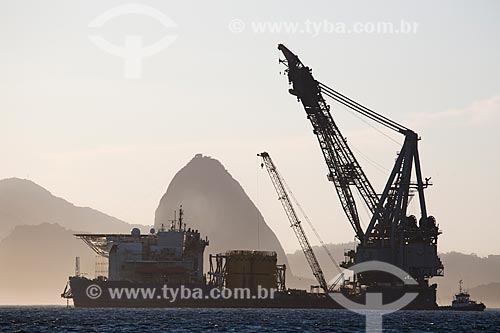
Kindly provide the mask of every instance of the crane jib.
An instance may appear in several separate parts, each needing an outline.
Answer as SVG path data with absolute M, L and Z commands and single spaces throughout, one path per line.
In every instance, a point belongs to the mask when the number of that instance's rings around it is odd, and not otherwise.
M 262 159 L 262 166 L 265 166 L 277 193 L 280 201 L 289 220 L 291 226 L 298 240 L 302 250 L 311 269 L 313 274 L 318 282 L 320 287 L 327 293 L 332 290 L 338 282 L 337 280 L 331 287 L 327 283 L 319 263 L 302 226 L 301 225 L 300 220 L 290 198 L 291 193 L 285 181 L 279 172 L 270 156 L 267 152 L 265 152 L 258 154 Z M 327 250 L 328 254 L 333 261 L 334 259 L 330 252 Z M 322 245 L 324 246 L 323 242 L 321 241 Z

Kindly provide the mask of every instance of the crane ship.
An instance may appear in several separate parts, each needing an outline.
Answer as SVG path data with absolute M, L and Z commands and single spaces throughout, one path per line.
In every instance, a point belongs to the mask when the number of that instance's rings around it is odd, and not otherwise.
M 423 179 L 418 147 L 420 138 L 416 132 L 364 106 L 314 78 L 311 69 L 303 64 L 298 57 L 281 43 L 278 47 L 285 59 L 279 61 L 286 66 L 285 72 L 291 87 L 288 91 L 301 103 L 318 142 L 328 170 L 327 179 L 333 183 L 346 217 L 353 229 L 357 242 L 356 249 L 345 252 L 346 260 L 340 264 L 346 269 L 365 262 L 376 261 L 392 265 L 407 273 L 417 284 L 413 285 L 404 284 L 400 278 L 379 271 L 356 273 L 352 282 L 344 285 L 343 291 L 353 299 L 364 300 L 367 293 L 374 292 L 382 293 L 385 304 L 400 298 L 407 293 L 416 293 L 417 297 L 406 307 L 418 309 L 437 309 L 436 294 L 437 285 L 429 283 L 430 278 L 444 275 L 444 267 L 437 253 L 438 238 L 441 233 L 434 217 L 428 214 L 424 191 L 430 185 L 429 178 Z M 333 118 L 325 96 L 358 115 L 385 127 L 403 136 L 404 141 L 382 193 L 378 195 Z M 416 192 L 418 197 L 420 212 L 419 218 L 408 214 L 408 203 Z M 360 222 L 359 205 L 365 205 L 371 216 L 367 228 L 363 229 Z M 362 200 L 355 200 L 355 191 Z M 328 292 L 329 287 L 324 284 L 323 289 Z M 318 269 L 315 275 L 322 275 Z
M 106 259 L 108 272 L 90 279 L 81 275 L 78 270 L 70 279 L 61 297 L 73 300 L 75 306 L 90 307 L 180 307 L 279 307 L 312 308 L 344 308 L 330 296 L 336 292 L 357 303 L 365 304 L 368 293 L 380 293 L 385 304 L 396 301 L 409 292 L 417 295 L 404 309 L 439 309 L 436 300 L 436 284 L 430 284 L 429 279 L 444 275 L 444 267 L 437 253 L 438 238 L 441 232 L 435 218 L 428 214 L 424 191 L 430 185 L 430 178 L 423 179 L 418 147 L 420 138 L 416 132 L 360 104 L 315 79 L 310 68 L 304 65 L 296 55 L 280 43 L 278 47 L 284 57 L 280 62 L 284 65 L 290 86 L 289 92 L 300 102 L 311 125 L 327 167 L 327 179 L 333 184 L 347 219 L 353 230 L 357 242 L 355 250 L 346 251 L 344 261 L 338 264 L 299 205 L 269 154 L 265 152 L 259 154 L 268 173 L 314 277 L 321 292 L 309 292 L 287 288 L 285 281 L 286 266 L 278 264 L 276 253 L 271 251 L 233 250 L 209 256 L 209 271 L 204 275 L 204 252 L 210 241 L 202 238 L 198 230 L 187 229 L 181 208 L 169 226 L 142 236 L 137 228 L 130 235 L 104 234 L 76 234 L 100 256 Z M 333 118 L 325 96 L 358 115 L 385 127 L 403 136 L 404 141 L 382 192 L 378 195 Z M 296 206 L 300 210 L 339 273 L 336 278 L 328 282 L 303 228 Z M 357 272 L 347 280 L 343 271 L 371 261 L 382 262 L 397 267 L 416 283 L 407 284 L 398 277 L 379 271 Z M 145 295 L 141 290 L 162 290 L 166 288 L 188 290 L 191 296 L 196 292 L 204 296 L 188 299 L 172 299 L 159 294 Z M 247 297 L 239 298 L 209 297 L 213 291 L 242 289 L 248 290 Z M 414 196 L 419 200 L 419 217 L 408 214 L 408 204 Z M 363 229 L 358 209 L 363 204 L 371 216 L 367 227 Z M 115 297 L 118 290 L 140 290 L 129 297 Z M 272 292 L 273 297 L 259 298 L 261 289 L 266 289 L 268 297 Z

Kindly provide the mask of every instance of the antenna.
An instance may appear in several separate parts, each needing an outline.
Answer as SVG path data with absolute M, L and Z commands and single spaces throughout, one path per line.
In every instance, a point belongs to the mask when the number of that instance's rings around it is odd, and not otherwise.
M 75 259 L 75 276 L 78 277 L 81 275 L 80 268 L 80 258 L 78 255 Z
M 183 215 L 184 215 L 183 211 L 182 204 L 180 205 L 179 214 L 179 230 L 183 229 L 182 228 L 183 220 Z

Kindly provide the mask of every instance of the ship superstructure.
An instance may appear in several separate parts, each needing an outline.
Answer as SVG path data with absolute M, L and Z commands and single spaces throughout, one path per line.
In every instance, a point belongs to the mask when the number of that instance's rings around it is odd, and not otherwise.
M 77 256 L 75 275 L 70 277 L 61 297 L 72 300 L 76 307 L 261 307 L 265 304 L 272 307 L 339 307 L 326 296 L 312 298 L 301 294 L 302 299 L 296 300 L 296 294 L 285 290 L 285 265 L 277 265 L 277 254 L 273 251 L 233 250 L 210 256 L 210 270 L 204 275 L 204 252 L 209 243 L 208 238 L 202 238 L 199 231 L 187 227 L 184 222 L 182 205 L 178 212 L 174 214 L 174 219 L 167 223 L 168 228 L 163 224 L 159 230 L 151 229 L 149 234 L 142 234 L 136 227 L 128 234 L 74 234 L 83 241 L 97 254 L 101 267 L 104 259 L 107 269 L 96 269 L 95 279 L 86 278 L 80 271 L 79 265 L 80 261 Z M 227 290 L 248 292 L 244 299 L 236 294 L 235 298 L 217 297 L 223 291 Z M 275 298 L 255 299 L 265 289 L 267 297 L 274 291 L 282 293 Z M 174 291 L 169 295 L 168 288 Z
M 130 234 L 75 234 L 94 250 L 98 256 L 107 258 L 109 262 L 108 271 L 108 276 L 102 277 L 110 281 L 125 281 L 143 283 L 200 284 L 204 282 L 203 267 L 203 256 L 205 248 L 209 243 L 208 239 L 201 238 L 199 231 L 187 227 L 183 220 L 183 211 L 181 205 L 178 218 L 174 217 L 167 229 L 163 227 L 157 231 L 152 228 L 149 234 L 142 235 L 138 228 L 134 228 Z

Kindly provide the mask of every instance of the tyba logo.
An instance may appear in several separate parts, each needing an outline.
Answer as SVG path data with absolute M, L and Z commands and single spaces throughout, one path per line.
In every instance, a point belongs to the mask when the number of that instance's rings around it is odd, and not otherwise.
M 366 319 L 366 332 L 382 332 L 382 316 L 394 312 L 403 308 L 410 303 L 417 297 L 418 293 L 406 293 L 398 300 L 388 304 L 383 304 L 382 299 L 382 293 L 366 292 L 366 304 L 362 304 L 352 301 L 339 292 L 333 292 L 328 294 L 339 304 L 345 308 L 353 312 L 364 315 Z M 417 285 L 418 283 L 405 271 L 395 266 L 385 262 L 375 261 L 367 261 L 353 266 L 349 268 L 355 274 L 372 271 L 379 271 L 391 274 L 399 278 L 405 285 Z
M 143 37 L 138 35 L 125 35 L 125 43 L 123 46 L 115 45 L 104 39 L 103 37 L 95 35 L 88 35 L 91 42 L 104 51 L 113 55 L 123 58 L 125 62 L 124 76 L 127 78 L 140 78 L 142 75 L 142 65 L 143 59 L 151 56 L 160 52 L 166 48 L 176 40 L 177 35 L 166 35 L 156 42 L 148 46 L 143 46 Z M 112 19 L 126 15 L 142 15 L 150 17 L 162 24 L 166 28 L 174 28 L 178 25 L 163 13 L 156 9 L 142 4 L 125 4 L 110 9 L 102 13 L 89 23 L 89 28 L 96 28 L 101 27 Z

